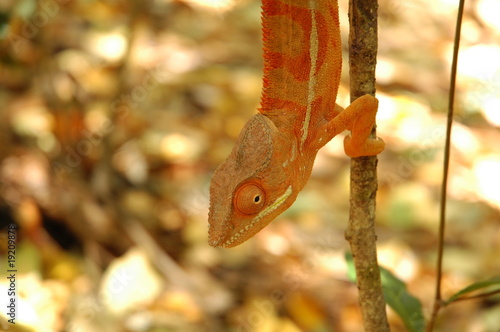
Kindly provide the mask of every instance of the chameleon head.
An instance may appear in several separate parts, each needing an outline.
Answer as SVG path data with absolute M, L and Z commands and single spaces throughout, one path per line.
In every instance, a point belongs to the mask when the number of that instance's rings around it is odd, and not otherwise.
M 285 139 L 278 131 L 272 121 L 263 115 L 257 114 L 245 125 L 232 152 L 214 173 L 210 187 L 209 236 L 209 244 L 217 247 L 232 247 L 242 243 L 257 233 L 293 203 L 297 195 L 293 188 L 293 174 L 286 174 L 292 169 L 286 161 L 290 159 L 292 141 Z

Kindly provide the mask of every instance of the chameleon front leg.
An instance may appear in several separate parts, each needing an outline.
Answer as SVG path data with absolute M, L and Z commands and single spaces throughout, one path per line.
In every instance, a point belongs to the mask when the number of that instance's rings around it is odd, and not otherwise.
M 351 157 L 367 156 L 379 154 L 384 148 L 385 144 L 382 139 L 378 138 L 373 139 L 369 137 L 374 124 L 378 106 L 378 101 L 375 97 L 368 95 L 364 95 L 356 100 L 331 120 L 324 125 L 324 134 L 329 136 L 328 141 L 336 135 L 347 129 L 351 131 L 350 135 L 345 137 L 344 142 L 344 149 L 346 154 Z M 337 105 L 335 112 L 336 114 L 342 108 Z

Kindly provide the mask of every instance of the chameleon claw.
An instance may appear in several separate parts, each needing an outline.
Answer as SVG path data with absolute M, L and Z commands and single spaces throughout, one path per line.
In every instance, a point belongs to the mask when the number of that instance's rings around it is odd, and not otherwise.
M 346 136 L 344 139 L 344 149 L 346 154 L 352 158 L 363 156 L 371 156 L 376 155 L 380 153 L 384 150 L 385 144 L 383 140 L 378 137 L 374 139 L 370 138 L 366 140 L 364 144 L 360 146 L 356 146 L 352 144 L 350 144 L 351 136 Z

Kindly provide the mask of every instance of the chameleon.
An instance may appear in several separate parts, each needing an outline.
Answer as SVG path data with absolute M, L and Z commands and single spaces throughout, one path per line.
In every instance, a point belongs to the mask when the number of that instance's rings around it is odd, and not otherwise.
M 341 76 L 342 54 L 338 4 L 336 0 L 262 0 L 262 32 L 264 65 L 261 101 L 257 113 L 249 119 L 241 131 L 234 147 L 228 157 L 215 171 L 211 179 L 209 192 L 210 196 L 208 241 L 211 246 L 229 248 L 238 245 L 252 237 L 292 205 L 309 178 L 318 150 L 344 130 L 351 130 L 344 140 L 345 154 L 351 157 L 378 155 L 384 148 L 383 139 L 370 137 L 378 107 L 378 99 L 368 94 L 357 99 L 344 109 L 335 103 Z

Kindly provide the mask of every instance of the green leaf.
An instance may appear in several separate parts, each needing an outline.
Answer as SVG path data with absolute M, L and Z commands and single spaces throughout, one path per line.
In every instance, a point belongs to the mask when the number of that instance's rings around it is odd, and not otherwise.
M 422 309 L 422 306 L 419 300 L 410 294 L 407 290 L 406 284 L 400 280 L 388 270 L 380 266 L 382 286 L 384 297 L 387 303 L 400 317 L 410 332 L 420 332 L 425 330 L 425 320 Z M 348 276 L 351 281 L 356 282 L 356 275 L 354 263 L 351 253 L 346 252 L 346 259 L 348 267 Z
M 382 285 L 385 300 L 389 305 L 401 318 L 408 329 L 412 332 L 419 332 L 425 330 L 425 320 L 422 309 L 422 305 L 418 299 L 410 294 L 407 289 L 406 284 L 400 280 L 388 270 L 380 266 L 381 271 Z
M 476 282 L 464 288 L 451 296 L 445 303 L 445 304 L 449 304 L 466 294 L 481 289 L 489 287 L 493 285 L 500 285 L 500 276 L 498 276 L 490 279 Z
M 346 251 L 345 256 L 346 261 L 348 270 L 347 271 L 348 277 L 351 282 L 356 283 L 356 274 L 355 267 L 353 259 L 352 253 Z

